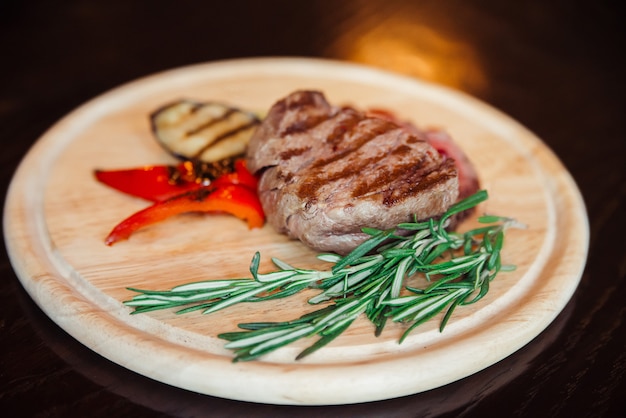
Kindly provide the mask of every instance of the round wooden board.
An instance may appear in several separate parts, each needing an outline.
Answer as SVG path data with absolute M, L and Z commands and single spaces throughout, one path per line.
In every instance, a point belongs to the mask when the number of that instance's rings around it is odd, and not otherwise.
M 201 393 L 232 399 L 275 404 L 315 405 L 365 402 L 412 394 L 444 385 L 486 368 L 519 349 L 545 329 L 567 303 L 580 280 L 588 249 L 588 222 L 581 196 L 568 172 L 548 148 L 528 130 L 488 105 L 455 91 L 378 70 L 345 63 L 313 59 L 263 58 L 210 63 L 165 72 L 124 85 L 83 105 L 52 127 L 33 147 L 17 170 L 7 197 L 4 215 L 5 240 L 15 271 L 26 290 L 51 319 L 87 347 L 122 366 L 159 381 Z M 263 256 L 261 271 L 271 269 L 270 256 L 300 267 L 324 267 L 311 250 L 274 232 L 269 226 L 251 232 L 242 221 L 224 215 L 182 215 L 136 233 L 128 240 L 107 248 L 102 240 L 117 222 L 148 204 L 98 184 L 92 175 L 95 168 L 113 169 L 172 162 L 151 136 L 147 114 L 163 104 L 181 98 L 223 101 L 249 110 L 264 111 L 280 98 L 297 89 L 322 89 L 332 103 L 387 108 L 423 127 L 445 127 L 478 167 L 483 188 L 491 195 L 478 211 L 517 218 L 529 228 L 508 230 L 502 262 L 517 265 L 517 271 L 500 274 L 482 302 L 458 309 L 443 333 L 438 332 L 438 318 L 415 330 L 401 345 L 397 341 L 404 328 L 392 323 L 378 339 L 367 320 L 359 321 L 332 344 L 298 362 L 293 357 L 311 340 L 293 344 L 254 362 L 235 363 L 216 334 L 234 330 L 240 322 L 293 319 L 313 309 L 302 294 L 284 300 L 237 306 L 209 315 L 175 315 L 171 310 L 133 316 L 123 302 L 134 295 L 126 287 L 165 289 L 178 284 L 207 279 L 247 277 L 251 257 L 258 250 Z

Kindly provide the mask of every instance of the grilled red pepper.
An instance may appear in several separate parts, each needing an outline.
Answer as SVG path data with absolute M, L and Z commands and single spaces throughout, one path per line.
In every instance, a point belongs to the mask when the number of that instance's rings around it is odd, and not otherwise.
M 239 159 L 234 162 L 234 171 L 229 173 L 225 173 L 220 176 L 211 183 L 216 187 L 221 185 L 230 184 L 236 184 L 245 186 L 250 188 L 253 190 L 257 190 L 258 180 L 254 175 L 249 172 L 246 166 L 245 160 Z
M 130 169 L 112 170 L 96 170 L 95 175 L 98 180 L 103 183 L 122 192 L 151 201 L 162 201 L 185 192 L 201 188 L 202 184 L 196 181 L 194 176 L 190 175 L 185 163 L 176 166 L 162 165 Z
M 239 184 L 228 184 L 220 186 L 206 186 L 157 203 L 132 215 L 116 226 L 106 238 L 105 243 L 111 245 L 121 240 L 127 239 L 132 233 L 145 226 L 153 224 L 175 215 L 190 212 L 221 213 L 228 213 L 248 222 L 249 228 L 255 228 L 262 227 L 264 223 L 264 215 L 262 207 L 256 192 L 249 187 Z
M 147 166 L 140 168 L 113 170 L 95 170 L 95 176 L 100 182 L 127 194 L 155 202 L 162 201 L 189 191 L 196 190 L 211 184 L 216 186 L 230 184 L 238 184 L 256 190 L 257 180 L 246 168 L 244 160 L 238 159 L 232 163 L 227 163 L 223 166 L 218 166 L 186 161 L 176 166 L 168 165 Z

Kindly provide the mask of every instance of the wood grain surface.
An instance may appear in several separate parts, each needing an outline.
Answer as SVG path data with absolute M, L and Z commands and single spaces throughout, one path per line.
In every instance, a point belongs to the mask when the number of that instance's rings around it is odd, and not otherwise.
M 160 381 L 198 392 L 239 400 L 285 404 L 340 404 L 372 401 L 413 394 L 453 382 L 489 366 L 516 351 L 545 329 L 567 303 L 582 276 L 588 245 L 588 224 L 581 196 L 569 174 L 547 147 L 521 125 L 479 101 L 440 87 L 369 68 L 334 61 L 277 58 L 224 61 L 169 71 L 123 86 L 90 101 L 57 123 L 38 141 L 19 167 L 8 195 L 4 219 L 7 248 L 19 278 L 39 306 L 69 334 L 112 361 Z M 148 128 L 148 114 L 177 98 L 225 102 L 244 109 L 265 109 L 289 92 L 303 88 L 322 90 L 333 103 L 388 109 L 406 119 L 448 130 L 478 168 L 481 184 L 492 196 L 476 211 L 512 217 L 528 227 L 509 231 L 502 258 L 518 268 L 494 281 L 484 302 L 457 311 L 443 334 L 438 331 L 438 321 L 431 321 L 398 345 L 404 327 L 394 323 L 377 339 L 368 321 L 357 321 L 345 335 L 305 360 L 293 361 L 306 340 L 265 356 L 260 362 L 235 364 L 217 334 L 237 329 L 237 323 L 296 319 L 311 310 L 304 295 L 283 300 L 235 307 L 210 315 L 176 315 L 171 311 L 133 317 L 122 303 L 133 295 L 127 288 L 166 289 L 188 282 L 248 276 L 249 261 L 256 250 L 267 257 L 260 270 L 267 271 L 270 256 L 302 268 L 324 267 L 305 246 L 276 233 L 270 226 L 250 231 L 244 223 L 228 216 L 180 216 L 138 232 L 128 240 L 107 248 L 102 239 L 118 221 L 148 205 L 144 201 L 114 192 L 94 180 L 94 168 L 127 168 L 170 161 Z M 377 380 L 391 382 L 382 390 L 373 384 Z M 460 228 L 476 225 L 475 215 Z M 297 385 L 305 379 L 311 387 Z M 497 155 L 498 164 L 489 163 Z

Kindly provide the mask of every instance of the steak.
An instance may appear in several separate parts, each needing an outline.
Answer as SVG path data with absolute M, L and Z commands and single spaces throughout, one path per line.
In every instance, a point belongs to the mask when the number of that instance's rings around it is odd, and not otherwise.
M 377 109 L 367 109 L 367 115 L 387 119 L 397 124 L 412 133 L 418 136 L 425 136 L 425 139 L 443 156 L 454 160 L 458 171 L 459 193 L 458 200 L 468 197 L 478 191 L 480 184 L 478 179 L 478 175 L 473 165 L 461 148 L 457 145 L 446 131 L 436 128 L 420 129 L 410 122 L 401 120 L 387 110 Z M 465 211 L 453 218 L 457 220 L 462 217 L 469 215 L 471 211 Z
M 445 157 L 429 144 L 426 135 L 417 130 L 406 129 L 386 118 L 372 116 L 349 107 L 331 106 L 320 91 L 296 91 L 274 104 L 265 119 L 252 136 L 247 151 L 247 166 L 254 174 L 260 174 L 259 195 L 269 223 L 279 232 L 299 240 L 315 250 L 346 254 L 369 237 L 360 231 L 365 227 L 389 229 L 401 222 L 411 221 L 414 215 L 419 221 L 440 215 L 458 199 L 459 189 L 457 169 L 453 159 Z

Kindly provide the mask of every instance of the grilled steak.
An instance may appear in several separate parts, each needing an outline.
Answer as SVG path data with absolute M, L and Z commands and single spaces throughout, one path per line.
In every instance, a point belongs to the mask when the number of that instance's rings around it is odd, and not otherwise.
M 387 119 L 397 124 L 417 136 L 424 136 L 427 141 L 444 157 L 453 159 L 457 168 L 458 173 L 459 191 L 459 200 L 468 197 L 478 191 L 479 187 L 479 182 L 477 173 L 473 165 L 463 151 L 453 140 L 448 133 L 441 129 L 433 128 L 423 130 L 418 128 L 410 122 L 398 119 L 395 115 L 386 110 L 376 109 L 368 109 L 367 115 Z M 460 217 L 466 216 L 472 211 L 467 211 L 460 214 Z M 454 218 L 458 220 L 459 216 Z
M 255 173 L 262 173 L 259 188 L 259 194 L 269 222 L 278 231 L 296 239 L 319 251 L 332 251 L 344 255 L 368 237 L 360 231 L 364 227 L 387 229 L 412 218 L 425 219 L 440 215 L 457 200 L 459 190 L 457 170 L 453 159 L 442 157 L 420 132 L 403 128 L 388 119 L 370 116 L 351 108 L 332 107 L 319 91 L 297 91 L 276 103 L 250 140 L 247 153 L 248 168 Z

